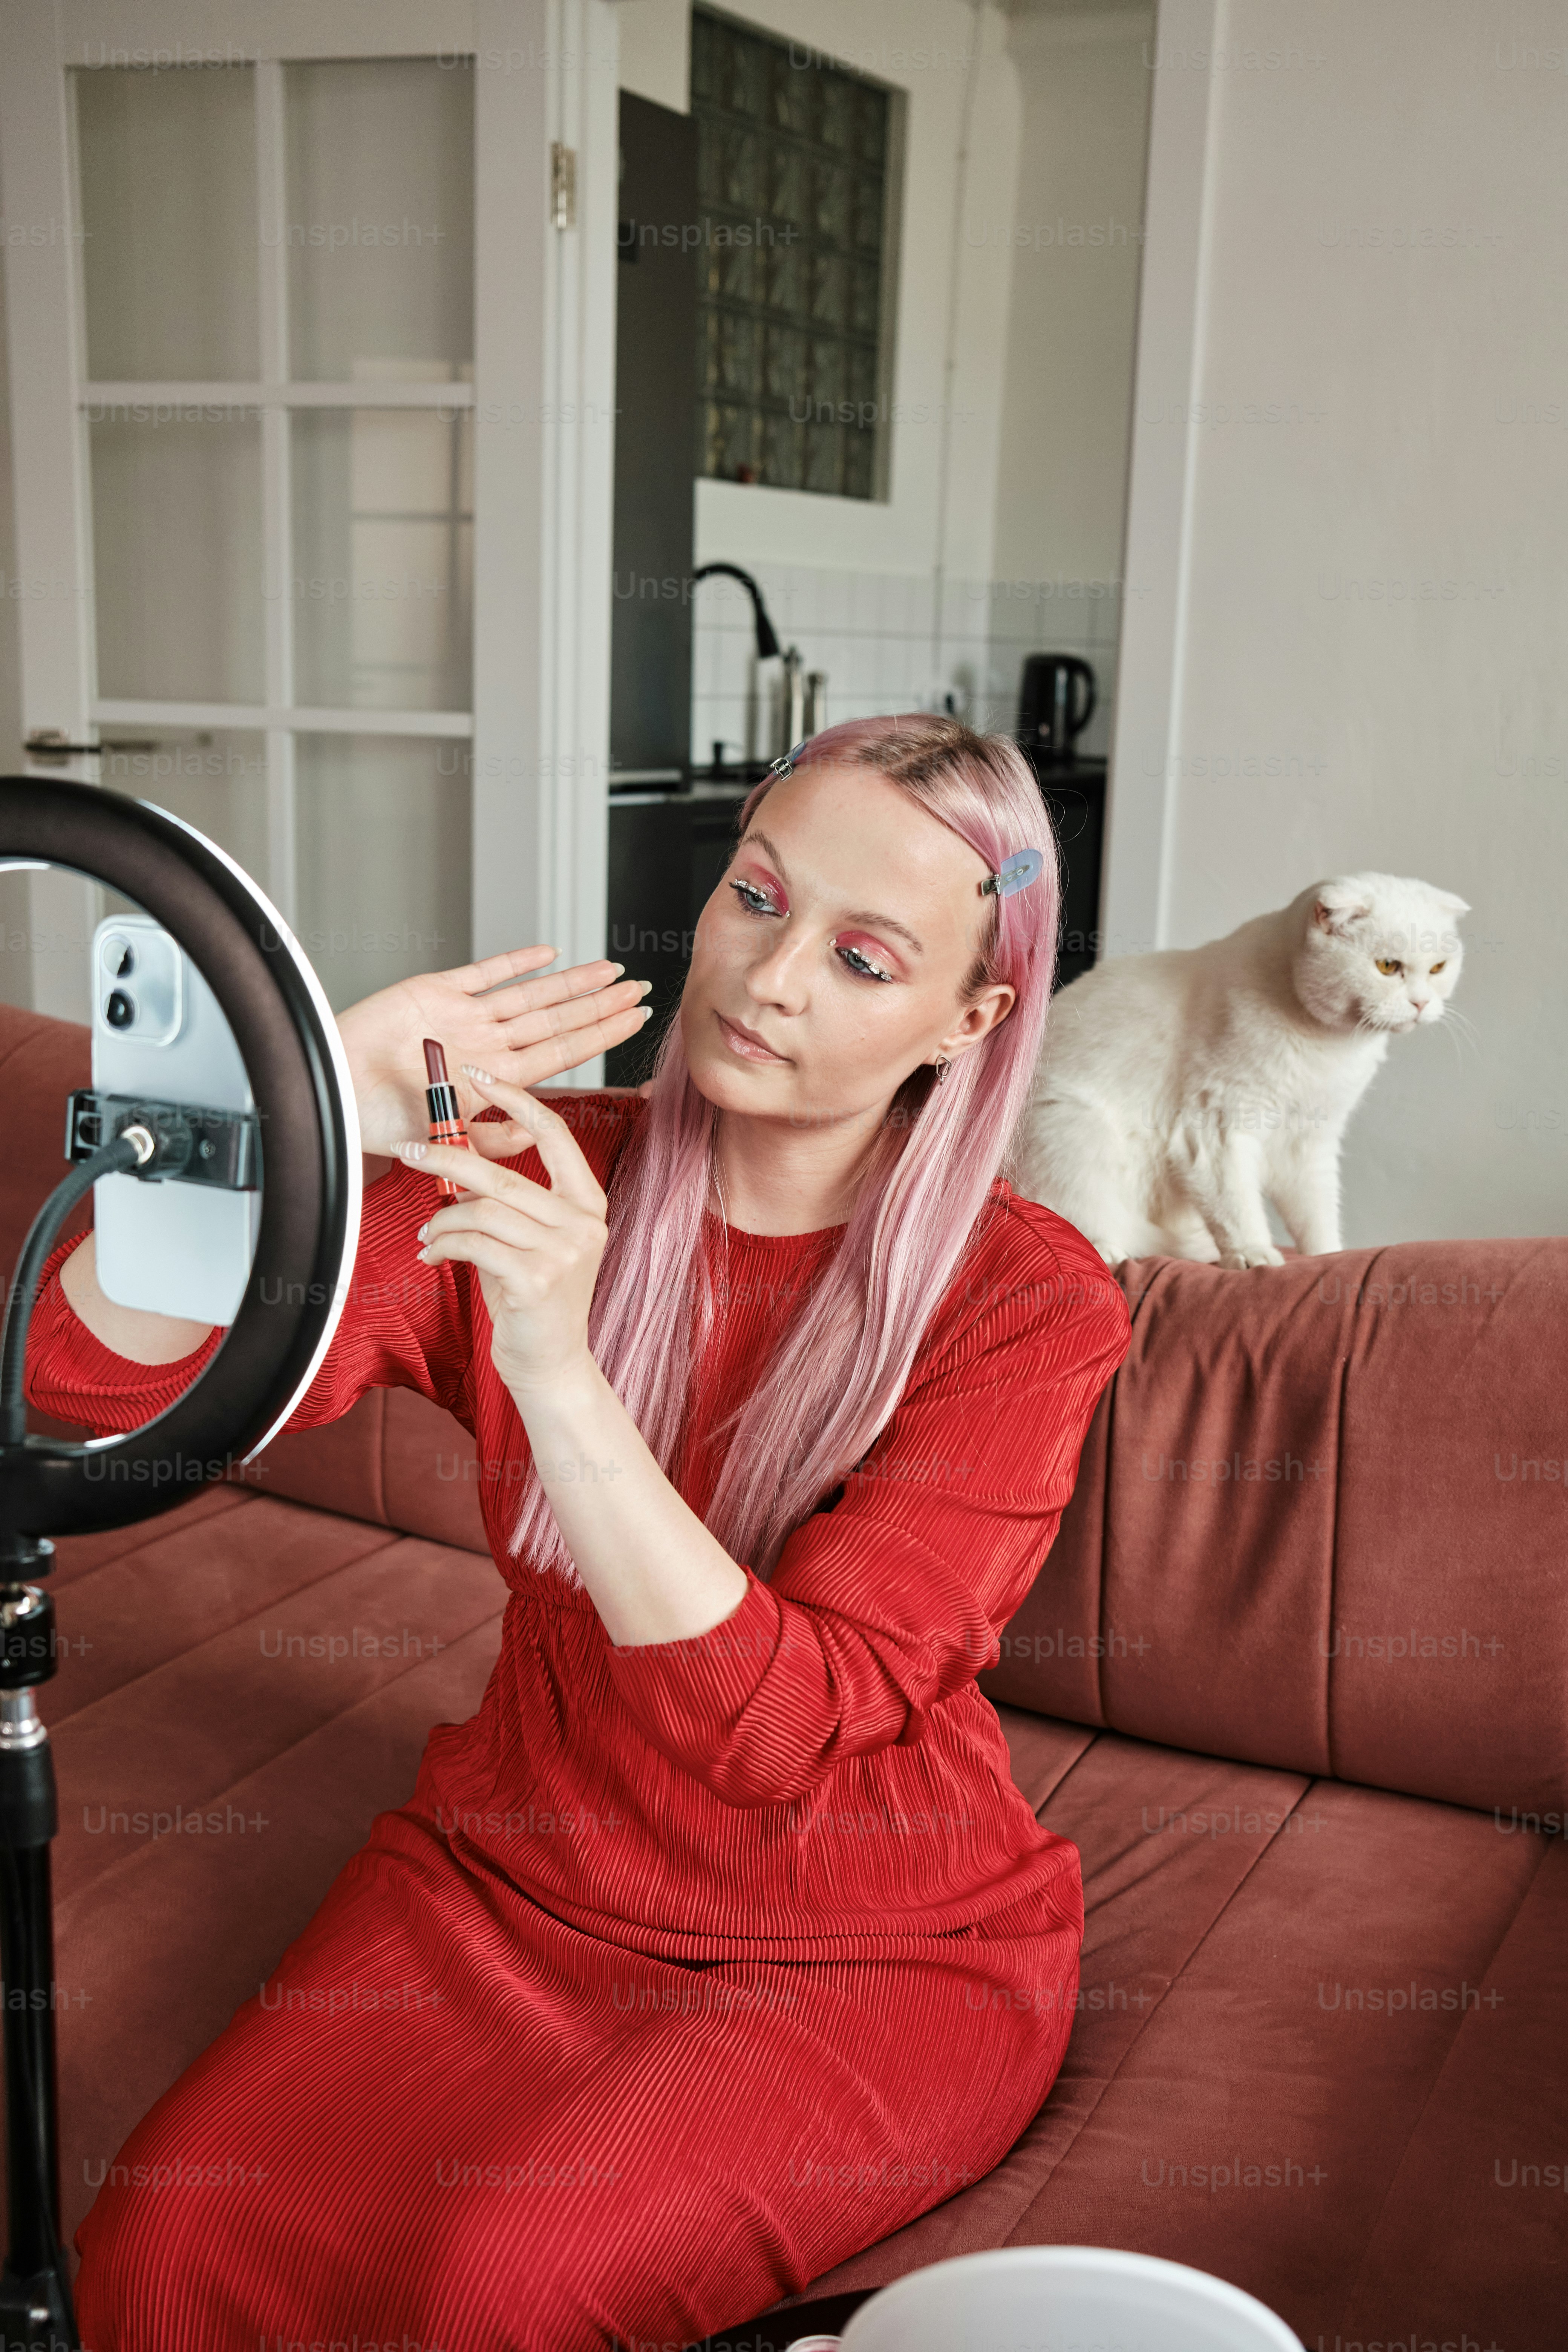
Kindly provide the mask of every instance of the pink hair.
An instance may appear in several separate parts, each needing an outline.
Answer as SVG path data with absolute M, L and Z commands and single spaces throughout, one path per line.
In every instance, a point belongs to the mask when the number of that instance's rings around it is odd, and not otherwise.
M 976 850 L 991 872 L 1025 845 L 1044 850 L 1045 870 L 1028 888 L 990 899 L 979 953 L 960 991 L 965 1002 L 988 983 L 1005 982 L 1017 992 L 1010 1013 L 935 1086 L 932 1066 L 919 1064 L 900 1087 L 869 1156 L 842 1240 L 772 1355 L 748 1401 L 729 1416 L 730 1445 L 705 1523 L 731 1556 L 765 1580 L 792 1531 L 868 1453 L 897 1407 L 926 1327 L 953 1278 L 1023 1114 L 1040 1053 L 1054 976 L 1059 904 L 1058 869 L 1051 824 L 1028 764 L 1010 738 L 975 733 L 952 719 L 918 715 L 844 722 L 815 737 L 795 764 L 876 771 Z M 719 1111 L 691 1080 L 676 1017 L 658 1048 L 650 1096 L 608 1188 L 609 1238 L 590 1311 L 589 1346 L 657 1460 L 674 1482 L 689 1378 L 712 1327 L 716 1306 L 702 1244 Z M 517 1552 L 579 1580 L 531 1459 L 514 1538 Z M 736 825 L 736 844 L 774 781 L 765 777 L 745 799 Z

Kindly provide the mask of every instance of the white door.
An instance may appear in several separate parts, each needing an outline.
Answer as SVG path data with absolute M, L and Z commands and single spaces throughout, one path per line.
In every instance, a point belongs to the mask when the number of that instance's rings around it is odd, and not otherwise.
M 600 0 L 9 0 L 0 25 L 0 202 L 4 208 L 20 583 L 47 586 L 19 600 L 24 733 L 91 752 L 31 753 L 29 766 L 150 799 L 199 824 L 255 873 L 299 932 L 338 1009 L 397 976 L 542 939 L 573 961 L 605 952 L 614 372 L 616 102 L 614 7 Z M 68 876 L 32 876 L 36 1006 L 83 1019 L 93 891 Z

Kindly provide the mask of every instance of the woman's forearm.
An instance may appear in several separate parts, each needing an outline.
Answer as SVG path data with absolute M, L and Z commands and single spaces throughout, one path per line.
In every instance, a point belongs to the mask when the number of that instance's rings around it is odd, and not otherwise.
M 517 1398 L 539 1474 L 574 1560 L 613 1643 L 629 1647 L 692 1638 L 717 1627 L 742 1603 L 748 1588 L 744 1571 L 701 1523 L 667 1478 L 617 1396 L 591 1356 L 574 1377 Z
M 96 1274 L 95 1237 L 90 1232 L 65 1260 L 60 1270 L 61 1287 L 76 1316 L 100 1343 L 119 1357 L 146 1365 L 160 1365 L 178 1360 L 202 1346 L 213 1327 L 203 1323 L 122 1307 L 109 1299 L 100 1289 Z

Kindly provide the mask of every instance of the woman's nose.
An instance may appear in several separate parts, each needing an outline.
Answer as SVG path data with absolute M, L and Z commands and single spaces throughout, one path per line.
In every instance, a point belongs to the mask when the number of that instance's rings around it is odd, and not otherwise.
M 802 999 L 803 959 L 798 942 L 773 941 L 748 964 L 745 976 L 746 990 L 758 1003 L 769 1003 L 794 1008 Z

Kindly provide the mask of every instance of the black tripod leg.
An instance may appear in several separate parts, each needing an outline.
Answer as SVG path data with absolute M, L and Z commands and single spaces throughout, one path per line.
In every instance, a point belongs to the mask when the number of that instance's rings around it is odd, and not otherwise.
M 52 1891 L 49 1845 L 58 1826 L 56 1782 L 47 1735 L 26 1688 L 0 1691 L 0 1969 L 3 1972 L 9 2250 L 0 2279 L 0 2352 L 79 2352 L 66 2255 L 58 2232 L 60 2207 Z M 52 1648 L 52 1612 L 46 1595 L 33 1596 L 43 1603 Z

